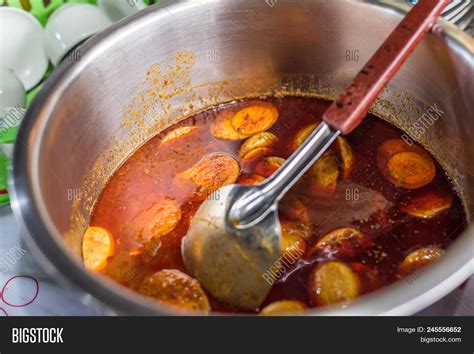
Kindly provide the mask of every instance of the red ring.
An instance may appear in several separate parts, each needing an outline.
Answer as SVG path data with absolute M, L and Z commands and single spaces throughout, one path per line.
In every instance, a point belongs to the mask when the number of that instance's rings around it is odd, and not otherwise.
M 1 293 L 0 298 L 6 305 L 13 307 L 24 307 L 30 305 L 37 297 L 39 293 L 39 283 L 35 278 L 28 276 L 15 276 L 11 278 L 4 284 L 4 285 L 0 293 Z M 20 305 L 12 304 L 6 301 L 4 297 L 5 288 L 6 288 L 10 281 L 11 281 L 17 278 L 27 278 L 33 280 L 36 284 L 36 291 L 32 299 L 28 302 L 24 304 Z M 3 311 L 3 312 L 7 313 L 4 311 Z

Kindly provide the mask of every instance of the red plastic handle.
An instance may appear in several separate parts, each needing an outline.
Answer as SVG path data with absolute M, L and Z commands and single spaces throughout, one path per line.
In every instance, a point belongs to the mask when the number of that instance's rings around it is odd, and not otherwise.
M 349 133 L 359 125 L 366 115 L 370 107 L 389 80 L 391 79 L 425 35 L 429 31 L 444 8 L 451 0 L 420 0 L 403 19 L 348 86 L 325 112 L 322 119 L 333 128 L 339 130 L 344 135 Z

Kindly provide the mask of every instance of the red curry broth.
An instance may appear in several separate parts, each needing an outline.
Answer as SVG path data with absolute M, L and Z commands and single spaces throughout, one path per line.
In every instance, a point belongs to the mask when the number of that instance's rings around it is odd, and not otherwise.
M 407 255 L 414 250 L 430 246 L 444 249 L 456 238 L 466 225 L 463 207 L 448 179 L 434 159 L 435 176 L 430 183 L 413 189 L 398 186 L 393 183 L 402 179 L 399 172 L 390 181 L 377 162 L 377 155 L 381 145 L 392 139 L 400 139 L 403 132 L 375 116 L 369 115 L 362 125 L 345 138 L 352 152 L 350 170 L 343 166 L 340 148 L 333 143 L 328 161 L 337 156 L 339 163 L 336 170 L 325 167 L 319 170 L 330 177 L 320 179 L 320 186 L 315 190 L 308 187 L 309 172 L 288 194 L 280 204 L 280 218 L 283 224 L 301 231 L 303 246 L 279 276 L 263 306 L 279 300 L 296 300 L 306 307 L 314 307 L 324 304 L 312 295 L 311 286 L 326 286 L 310 282 L 311 271 L 319 265 L 332 260 L 346 264 L 357 277 L 358 295 L 375 290 L 404 276 L 399 267 Z M 211 126 L 220 112 L 229 111 L 233 114 L 254 101 L 236 102 L 203 111 L 187 118 L 151 139 L 133 154 L 127 160 L 110 179 L 96 205 L 90 225 L 106 229 L 113 242 L 113 248 L 109 253 L 105 265 L 98 269 L 125 286 L 138 290 L 146 278 L 163 269 L 174 269 L 187 273 L 180 251 L 181 239 L 185 235 L 191 219 L 201 203 L 184 184 L 177 182 L 176 176 L 195 165 L 205 155 L 216 152 L 222 152 L 232 155 L 240 166 L 239 180 L 249 182 L 253 177 L 257 164 L 269 156 L 287 159 L 295 147 L 295 137 L 302 128 L 318 122 L 329 102 L 313 98 L 284 97 L 263 99 L 278 111 L 278 119 L 267 131 L 277 137 L 268 150 L 259 150 L 253 159 L 239 158 L 239 148 L 247 138 L 236 140 L 218 139 L 211 134 Z M 345 244 L 345 250 L 315 247 L 323 236 L 338 228 L 353 228 L 363 234 L 363 242 Z M 451 201 L 431 218 L 415 217 L 401 210 L 419 209 L 420 198 L 430 207 L 435 204 L 428 192 L 443 195 Z M 219 303 L 208 294 L 211 310 L 236 312 L 241 310 Z M 178 127 L 188 127 L 185 135 L 163 142 L 163 138 Z M 406 153 L 408 168 L 416 175 L 416 161 L 411 163 Z M 171 221 L 157 221 L 161 215 L 169 215 L 171 209 Z M 161 236 L 152 238 L 148 237 L 151 228 Z M 332 184 L 330 173 L 335 173 L 338 182 Z

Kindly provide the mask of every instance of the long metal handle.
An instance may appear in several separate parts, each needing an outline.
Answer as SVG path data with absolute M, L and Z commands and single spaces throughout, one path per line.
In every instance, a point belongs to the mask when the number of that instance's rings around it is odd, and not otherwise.
M 283 197 L 286 193 L 329 147 L 334 140 L 339 135 L 339 131 L 333 129 L 323 121 L 303 143 L 285 162 L 273 175 L 264 182 L 256 186 L 249 188 L 245 194 L 237 197 L 234 201 L 229 211 L 229 216 L 232 223 L 236 228 L 246 228 L 251 227 L 262 219 L 272 211 L 272 206 Z
M 325 151 L 340 133 L 347 134 L 357 127 L 365 117 L 369 108 L 373 103 L 387 82 L 391 79 L 434 23 L 439 15 L 450 0 L 423 0 L 418 3 L 405 17 L 378 49 L 369 61 L 323 115 L 324 122 L 320 124 L 310 136 L 269 179 L 260 185 L 248 188 L 244 194 L 236 196 L 230 208 L 228 216 L 233 227 L 241 229 L 251 227 L 266 217 L 275 207 L 276 203 L 298 180 Z

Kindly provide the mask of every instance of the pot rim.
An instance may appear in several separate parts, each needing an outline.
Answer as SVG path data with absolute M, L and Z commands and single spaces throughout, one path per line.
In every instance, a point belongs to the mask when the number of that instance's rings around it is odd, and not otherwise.
M 11 205 L 16 217 L 22 224 L 28 244 L 47 271 L 51 274 L 93 296 L 107 306 L 125 314 L 144 315 L 181 315 L 165 305 L 161 305 L 122 286 L 105 276 L 94 274 L 86 270 L 77 258 L 70 255 L 61 235 L 45 212 L 37 181 L 32 180 L 29 176 L 36 176 L 40 137 L 43 133 L 51 110 L 60 95 L 61 88 L 69 84 L 72 74 L 88 64 L 102 50 L 107 47 L 106 42 L 112 38 L 117 39 L 122 31 L 139 19 L 149 16 L 168 16 L 162 12 L 153 14 L 158 9 L 165 9 L 176 14 L 184 3 L 190 6 L 184 0 L 172 3 L 162 2 L 116 23 L 87 41 L 81 48 L 81 62 L 63 62 L 48 79 L 32 103 L 25 116 L 19 132 L 14 152 L 12 176 L 10 181 Z M 307 315 L 405 315 L 412 314 L 429 305 L 452 291 L 473 273 L 474 264 L 471 246 L 474 238 L 474 226 L 470 225 L 461 238 L 448 248 L 446 255 L 420 275 L 425 281 L 417 281 L 410 292 L 406 291 L 408 286 L 399 281 L 372 293 L 360 297 L 345 308 L 337 307 L 316 308 L 308 311 Z M 472 41 L 469 36 L 453 25 L 441 19 L 437 23 L 441 28 L 446 39 L 466 50 L 472 52 Z M 402 15 L 411 7 L 392 0 L 384 1 L 357 1 L 383 7 Z

